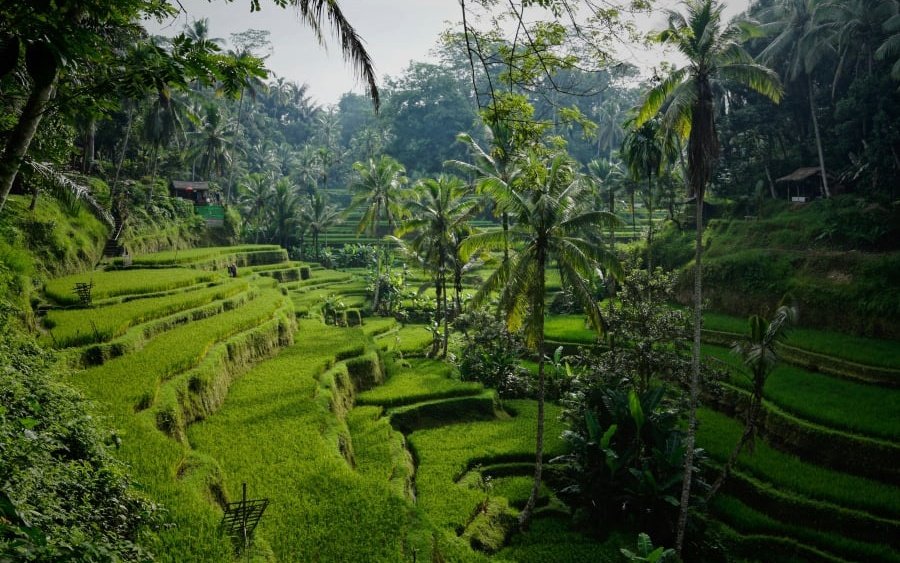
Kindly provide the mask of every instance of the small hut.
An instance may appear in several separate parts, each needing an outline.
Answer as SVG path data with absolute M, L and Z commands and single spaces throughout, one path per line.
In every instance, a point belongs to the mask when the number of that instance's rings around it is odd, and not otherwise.
M 170 182 L 169 190 L 170 196 L 188 200 L 194 203 L 194 205 L 208 205 L 212 203 L 211 198 L 214 196 L 210 192 L 209 182 L 176 181 L 174 180 Z
M 171 180 L 169 187 L 170 196 L 187 200 L 193 203 L 195 212 L 203 217 L 209 226 L 220 225 L 224 218 L 224 210 L 219 193 L 210 191 L 209 182 L 179 181 Z
M 801 167 L 789 174 L 775 180 L 775 184 L 781 184 L 785 186 L 785 198 L 796 203 L 804 203 L 819 196 L 822 190 L 821 171 L 820 167 Z

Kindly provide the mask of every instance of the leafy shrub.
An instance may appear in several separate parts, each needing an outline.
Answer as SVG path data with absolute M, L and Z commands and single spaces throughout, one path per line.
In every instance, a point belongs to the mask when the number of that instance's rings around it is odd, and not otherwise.
M 577 518 L 596 532 L 624 522 L 641 530 L 649 530 L 654 536 L 666 541 L 674 539 L 675 524 L 678 514 L 685 453 L 685 437 L 679 423 L 679 414 L 665 398 L 666 387 L 656 387 L 640 394 L 631 389 L 606 387 L 590 388 L 581 391 L 569 405 L 565 416 L 573 424 L 563 435 L 573 451 L 556 459 L 566 464 L 560 480 L 559 496 L 576 511 Z M 703 483 L 694 483 L 699 489 Z
M 133 543 L 140 528 L 154 520 L 155 508 L 129 490 L 130 481 L 122 466 L 109 455 L 100 431 L 87 413 L 83 399 L 72 390 L 52 381 L 53 359 L 33 343 L 17 334 L 8 324 L 5 312 L 0 325 L 0 484 L 0 560 L 39 561 L 149 560 L 150 556 Z
M 526 352 L 523 337 L 517 333 L 510 333 L 503 322 L 483 308 L 460 316 L 454 323 L 454 328 L 463 333 L 463 345 L 457 364 L 462 380 L 479 382 L 486 386 L 496 388 L 501 398 L 521 397 L 527 395 L 530 389 L 528 371 L 522 367 L 520 361 Z

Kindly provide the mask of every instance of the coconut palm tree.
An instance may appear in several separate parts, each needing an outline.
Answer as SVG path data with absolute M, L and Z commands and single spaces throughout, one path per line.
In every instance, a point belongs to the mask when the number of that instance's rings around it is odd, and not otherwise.
M 750 402 L 746 413 L 745 426 L 741 437 L 722 469 L 719 476 L 712 486 L 707 496 L 707 502 L 713 497 L 723 484 L 743 448 L 748 445 L 752 448 L 758 426 L 766 381 L 779 361 L 776 345 L 784 339 L 788 326 L 796 320 L 797 312 L 794 307 L 783 305 L 778 308 L 772 319 L 768 321 L 760 316 L 754 315 L 749 318 L 749 331 L 746 339 L 734 343 L 731 350 L 740 356 L 744 365 L 749 371 L 749 377 L 752 388 L 750 396 Z
M 383 155 L 378 159 L 369 159 L 367 163 L 357 162 L 352 165 L 359 178 L 351 185 L 351 190 L 356 192 L 346 211 L 348 213 L 358 208 L 364 208 L 357 229 L 358 234 L 367 231 L 373 236 L 377 234 L 382 221 L 386 222 L 388 230 L 393 230 L 397 225 L 398 220 L 404 215 L 401 203 L 407 179 L 403 165 L 388 155 Z M 373 310 L 378 311 L 380 283 L 376 283 L 373 299 Z M 376 280 L 380 279 L 382 262 L 379 258 L 376 262 Z
M 875 54 L 876 59 L 881 60 L 885 60 L 896 59 L 891 70 L 891 76 L 896 80 L 900 80 L 900 14 L 896 14 L 883 23 L 884 30 L 890 34 L 878 48 Z
M 513 145 L 514 140 L 511 128 L 503 120 L 496 119 L 487 121 L 492 146 L 488 151 L 483 148 L 467 133 L 458 134 L 456 139 L 467 147 L 474 162 L 470 163 L 454 160 L 444 163 L 474 177 L 477 191 L 490 197 L 493 201 L 494 214 L 501 217 L 502 231 L 506 240 L 510 225 L 510 217 L 505 202 L 511 191 L 511 186 L 516 180 L 519 174 L 516 163 Z M 509 254 L 508 241 L 503 248 L 504 260 L 508 260 Z
M 713 0 L 688 0 L 685 5 L 687 14 L 669 11 L 668 28 L 659 34 L 659 40 L 673 46 L 688 59 L 687 65 L 675 70 L 647 93 L 636 118 L 635 125 L 640 126 L 660 113 L 663 127 L 687 138 L 689 193 L 695 199 L 696 225 L 694 280 L 694 324 L 688 436 L 686 442 L 685 467 L 675 548 L 680 554 L 683 544 L 693 471 L 697 403 L 699 399 L 700 375 L 700 335 L 702 320 L 702 262 L 703 210 L 705 189 L 719 156 L 720 149 L 715 121 L 715 92 L 727 89 L 730 84 L 740 84 L 776 101 L 780 100 L 782 89 L 777 75 L 771 70 L 756 63 L 740 44 L 752 30 L 751 26 L 722 25 L 722 6 Z
M 270 203 L 269 222 L 272 233 L 276 241 L 283 247 L 288 247 L 291 240 L 298 226 L 301 207 L 300 198 L 297 194 L 297 187 L 287 178 L 282 178 L 275 183 Z
M 832 26 L 823 16 L 823 8 L 826 4 L 825 0 L 778 0 L 772 8 L 762 15 L 768 21 L 760 27 L 766 34 L 773 37 L 771 41 L 760 54 L 760 58 L 765 64 L 774 65 L 779 63 L 783 65 L 782 74 L 788 82 L 798 82 L 804 78 L 809 100 L 811 118 L 820 167 L 823 195 L 830 198 L 830 191 L 828 183 L 821 138 L 816 110 L 814 73 L 819 64 L 828 56 L 834 54 L 834 31 Z
M 335 206 L 328 204 L 327 196 L 322 193 L 316 193 L 311 199 L 311 204 L 305 207 L 300 216 L 300 222 L 306 226 L 306 230 L 312 235 L 313 240 L 315 260 L 319 260 L 320 255 L 319 238 L 321 234 L 327 234 L 327 230 L 341 221 L 341 214 Z
M 226 137 L 226 124 L 222 117 L 218 106 L 211 104 L 206 106 L 205 116 L 200 128 L 190 134 L 194 139 L 194 145 L 190 151 L 189 156 L 199 162 L 199 175 L 210 180 L 214 174 L 222 176 L 232 160 L 229 150 L 232 144 L 231 140 Z
M 592 236 L 600 225 L 614 224 L 618 219 L 604 211 L 579 212 L 578 202 L 589 195 L 587 185 L 575 172 L 572 161 L 567 155 L 558 155 L 547 161 L 532 153 L 522 165 L 523 177 L 511 190 L 506 206 L 515 220 L 506 235 L 501 231 L 490 231 L 469 236 L 462 244 L 463 259 L 478 251 L 500 251 L 505 249 L 508 236 L 510 255 L 486 280 L 474 297 L 474 304 L 481 304 L 498 291 L 500 308 L 511 330 L 524 329 L 527 344 L 536 355 L 538 362 L 537 400 L 538 404 L 534 482 L 530 497 L 520 516 L 520 526 L 527 530 L 541 484 L 543 455 L 545 366 L 544 331 L 545 282 L 546 268 L 555 261 L 562 282 L 582 303 L 591 322 L 599 331 L 604 326 L 600 308 L 594 300 L 588 280 L 594 277 L 599 266 L 618 278 L 621 273 L 621 267 L 613 254 L 595 242 Z
M 407 180 L 403 165 L 390 156 L 384 155 L 377 159 L 369 159 L 366 163 L 356 162 L 353 166 L 358 178 L 350 187 L 355 193 L 347 212 L 362 207 L 364 211 L 358 224 L 357 233 L 369 232 L 373 236 L 378 233 L 380 222 L 384 221 L 389 231 L 397 227 L 397 222 L 403 211 L 401 200 Z
M 245 216 L 253 219 L 255 227 L 255 242 L 258 243 L 260 234 L 263 229 L 263 219 L 273 195 L 273 180 L 271 176 L 260 173 L 254 173 L 247 176 L 246 180 L 238 187 L 242 191 L 241 200 Z
M 437 305 L 436 309 L 438 322 L 443 321 L 444 331 L 440 353 L 446 357 L 448 347 L 449 325 L 448 292 L 447 275 L 455 271 L 454 264 L 460 262 L 456 234 L 465 230 L 466 224 L 478 211 L 477 201 L 469 197 L 470 191 L 464 182 L 456 177 L 442 175 L 435 179 L 425 179 L 416 184 L 413 191 L 415 197 L 407 201 L 408 215 L 397 232 L 397 236 L 412 235 L 408 246 L 432 273 L 436 291 Z M 438 348 L 436 340 L 434 350 L 436 354 Z
M 652 240 L 653 182 L 653 175 L 659 177 L 662 171 L 664 151 L 663 142 L 658 118 L 648 120 L 638 127 L 633 117 L 626 121 L 625 125 L 626 133 L 620 153 L 634 182 L 638 182 L 642 179 L 646 179 L 647 183 L 646 201 L 649 218 L 647 241 L 649 246 Z M 636 239 L 636 230 L 634 206 L 634 191 L 631 192 L 632 224 L 633 234 Z

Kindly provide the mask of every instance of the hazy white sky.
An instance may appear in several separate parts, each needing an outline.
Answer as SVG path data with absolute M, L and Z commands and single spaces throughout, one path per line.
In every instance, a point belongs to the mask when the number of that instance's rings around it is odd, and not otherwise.
M 266 66 L 277 75 L 299 83 L 309 83 L 311 96 L 319 103 L 327 104 L 336 103 L 342 93 L 350 90 L 363 91 L 354 79 L 350 68 L 343 62 L 339 47 L 330 35 L 325 37 L 329 45 L 327 50 L 318 45 L 313 35 L 297 19 L 294 11 L 280 9 L 271 2 L 263 0 L 261 12 L 250 13 L 250 0 L 227 2 L 220 0 L 180 0 L 187 13 L 162 24 L 147 22 L 146 27 L 153 33 L 173 35 L 194 19 L 209 18 L 211 36 L 228 40 L 230 34 L 252 29 L 270 30 L 273 49 Z M 411 60 L 426 60 L 441 31 L 461 18 L 458 0 L 340 0 L 341 9 L 360 34 L 374 60 L 379 77 L 398 76 Z M 645 53 L 640 48 L 621 53 L 623 57 L 643 66 L 654 64 L 663 56 L 658 53 Z M 728 17 L 745 10 L 750 0 L 724 0 Z M 643 30 L 651 30 L 664 27 L 663 15 L 637 22 Z M 673 0 L 661 0 L 660 4 L 671 6 L 677 5 Z

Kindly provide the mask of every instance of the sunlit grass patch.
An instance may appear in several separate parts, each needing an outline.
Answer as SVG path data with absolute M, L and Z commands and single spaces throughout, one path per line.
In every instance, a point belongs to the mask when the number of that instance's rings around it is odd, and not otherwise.
M 301 321 L 295 345 L 281 352 L 277 357 L 256 367 L 233 384 L 224 406 L 212 417 L 191 427 L 189 433 L 191 442 L 198 449 L 220 460 L 232 498 L 239 493 L 241 482 L 246 482 L 254 495 L 276 499 L 260 526 L 259 533 L 269 541 L 277 557 L 284 561 L 316 559 L 326 561 L 397 561 L 403 559 L 402 548 L 408 521 L 406 504 L 384 480 L 354 472 L 340 451 L 339 444 L 326 441 L 322 431 L 336 422 L 335 415 L 315 399 L 319 388 L 318 375 L 335 361 L 335 353 L 356 347 L 363 338 L 361 330 L 328 327 L 316 321 Z
M 74 289 L 76 283 L 93 283 L 92 297 L 95 301 L 118 296 L 151 293 L 179 288 L 223 278 L 221 274 L 181 268 L 166 269 L 111 271 L 98 271 L 61 277 L 48 281 L 44 286 L 45 295 L 63 305 L 75 305 L 79 303 L 79 298 Z
M 247 265 L 287 261 L 287 252 L 278 245 L 239 245 L 237 246 L 213 247 L 203 247 L 174 250 L 135 255 L 131 257 L 133 265 L 151 266 L 174 264 L 188 264 L 226 258 L 249 253 L 270 253 L 264 256 L 274 259 L 266 261 L 243 261 Z M 121 264 L 122 259 L 115 259 L 114 263 Z
M 851 381 L 819 373 L 812 373 L 797 367 L 782 363 L 775 368 L 766 383 L 765 397 L 787 411 L 793 413 L 801 418 L 846 431 L 896 441 L 900 439 L 900 390 Z M 739 358 L 725 348 L 703 345 L 704 354 L 717 358 L 729 366 L 733 374 L 730 380 L 736 385 L 749 389 L 750 383 L 746 377 L 738 374 L 746 372 Z
M 414 432 L 407 438 L 418 462 L 416 481 L 419 505 L 437 525 L 457 531 L 465 526 L 473 512 L 487 496 L 485 491 L 459 485 L 455 482 L 469 469 L 476 465 L 500 461 L 531 461 L 534 455 L 536 422 L 536 402 L 523 400 L 504 403 L 517 415 L 505 418 L 487 421 L 465 422 Z M 558 420 L 561 408 L 548 403 L 546 415 L 545 452 L 548 458 L 564 452 L 564 443 L 560 437 L 564 426 Z
M 361 406 L 349 411 L 347 422 L 352 439 L 354 466 L 357 472 L 365 476 L 384 483 L 389 483 L 398 495 L 407 498 L 412 494 L 412 479 L 415 471 L 412 459 L 407 449 L 404 436 L 392 427 L 388 418 L 382 416 L 382 408 L 375 406 Z
M 416 354 L 421 353 L 433 342 L 433 336 L 430 330 L 424 325 L 411 325 L 404 325 L 400 330 L 383 334 L 376 337 L 377 344 L 383 349 L 389 351 L 399 351 L 405 354 Z
M 388 407 L 444 398 L 479 394 L 484 390 L 480 383 L 464 382 L 452 378 L 453 369 L 445 363 L 437 360 L 411 359 L 409 368 L 397 367 L 385 383 L 357 396 L 357 403 L 361 405 L 378 405 Z
M 591 345 L 596 343 L 598 338 L 597 332 L 588 326 L 584 315 L 555 315 L 546 317 L 545 322 L 545 335 L 547 339 L 560 342 L 567 342 Z
M 774 449 L 762 440 L 758 440 L 753 454 L 745 450 L 739 458 L 738 467 L 759 478 L 771 483 L 780 490 L 789 490 L 807 497 L 895 518 L 900 515 L 900 488 L 871 480 L 842 473 L 805 462 L 796 457 Z M 707 450 L 714 459 L 722 461 L 728 456 L 739 438 L 742 428 L 739 422 L 713 411 L 703 409 L 698 412 L 700 423 L 698 431 L 698 445 Z
M 49 310 L 44 323 L 53 331 L 50 341 L 58 347 L 76 346 L 96 342 L 103 342 L 122 335 L 130 327 L 141 323 L 232 296 L 248 288 L 248 282 L 244 280 L 230 280 L 220 285 L 173 294 L 162 297 L 142 299 L 87 309 L 61 310 Z

